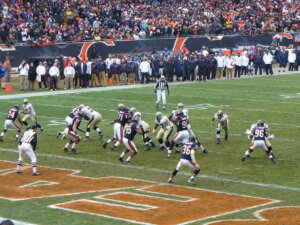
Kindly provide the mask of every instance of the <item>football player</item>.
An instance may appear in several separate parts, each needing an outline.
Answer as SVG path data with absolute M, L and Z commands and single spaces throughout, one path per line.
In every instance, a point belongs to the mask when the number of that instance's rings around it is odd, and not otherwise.
M 58 132 L 57 134 L 57 138 L 61 135 L 62 135 L 62 139 L 66 139 L 65 138 L 68 134 L 68 126 L 72 124 L 73 119 L 77 114 L 80 111 L 79 106 L 77 106 L 72 109 L 72 110 L 65 119 L 65 120 L 67 124 L 67 126 L 63 132 Z M 79 105 L 82 106 L 84 105 Z
M 147 137 L 147 133 L 149 133 L 151 131 L 148 123 L 143 120 L 142 121 L 142 116 L 140 112 L 135 112 L 133 116 L 133 120 L 137 121 L 137 126 L 140 127 L 140 128 L 142 132 L 143 141 L 145 145 L 145 150 L 151 150 L 151 147 L 155 147 L 155 145 L 151 138 L 148 135 Z
M 224 114 L 222 110 L 218 110 L 214 115 L 211 122 L 211 126 L 214 127 L 214 120 L 217 120 L 218 122 L 218 126 L 216 130 L 217 145 L 218 144 L 220 144 L 220 138 L 221 130 L 224 129 L 225 131 L 225 140 L 228 140 L 229 123 L 228 116 L 225 114 Z
M 19 106 L 16 104 L 14 104 L 12 108 L 8 110 L 8 111 L 4 125 L 4 128 L 2 132 L 0 137 L 0 141 L 3 141 L 3 138 L 5 134 L 8 130 L 9 127 L 12 127 L 17 130 L 16 134 L 15 135 L 15 140 L 18 141 L 20 132 L 21 132 L 21 128 L 17 123 L 16 125 L 15 121 L 17 118 L 22 127 L 23 125 L 20 117 Z
M 170 144 L 169 138 L 173 130 L 173 125 L 171 121 L 164 115 L 160 112 L 157 112 L 155 116 L 155 125 L 153 130 L 153 134 L 154 134 L 157 128 L 160 127 L 156 137 L 158 141 L 160 144 L 160 150 L 164 150 L 166 145 L 167 148 L 168 146 L 169 148 Z
M 36 132 L 37 127 L 38 126 L 34 125 L 29 130 L 25 131 L 21 139 L 20 143 L 18 147 L 19 152 L 19 156 L 17 164 L 17 168 L 16 173 L 20 174 L 21 173 L 21 169 L 22 163 L 24 160 L 25 155 L 26 153 L 29 157 L 31 161 L 32 165 L 32 172 L 33 176 L 37 176 L 42 174 L 37 172 L 36 163 L 37 163 L 35 151 L 36 151 L 37 141 L 37 130 Z
M 131 153 L 128 157 L 125 162 L 127 164 L 131 164 L 131 159 L 136 156 L 136 155 L 138 152 L 138 150 L 135 145 L 133 141 L 136 134 L 138 133 L 142 134 L 142 132 L 140 128 L 137 124 L 137 121 L 133 120 L 132 119 L 128 125 L 129 126 L 126 126 L 123 139 L 123 142 L 126 148 L 125 149 L 121 154 L 119 157 L 119 161 L 122 162 L 125 155 L 129 152 L 131 152 Z
M 23 106 L 24 110 L 22 111 L 21 112 L 25 114 L 25 115 L 22 120 L 22 122 L 28 129 L 29 127 L 27 120 L 31 119 L 36 126 L 41 129 L 42 133 L 44 129 L 39 123 L 38 125 L 36 114 L 34 109 L 31 103 L 29 103 L 28 99 L 24 99 L 23 102 Z
M 81 120 L 84 115 L 84 113 L 80 111 L 81 112 L 78 112 L 76 116 L 73 118 L 72 123 L 73 124 L 68 125 L 68 134 L 70 135 L 70 139 L 68 143 L 63 147 L 63 151 L 68 152 L 68 149 L 70 145 L 72 145 L 70 151 L 71 149 L 71 153 L 77 154 L 78 153 L 76 149 L 75 150 L 76 145 L 80 142 L 81 138 L 80 137 L 77 133 L 77 130 L 82 131 L 79 127 L 81 122 Z
M 117 145 L 118 147 L 123 141 L 124 126 L 125 126 L 128 120 L 128 108 L 123 104 L 119 104 L 117 108 L 118 110 L 117 118 L 113 121 L 109 123 L 112 124 L 114 124 L 114 136 L 106 141 L 103 145 L 103 148 L 106 148 L 109 142 L 116 141 L 114 145 L 111 149 L 114 151 L 118 150 L 117 149 Z
M 250 157 L 250 155 L 256 147 L 261 147 L 266 153 L 269 159 L 274 163 L 275 163 L 274 156 L 272 151 L 272 147 L 270 148 L 267 147 L 265 141 L 269 136 L 268 128 L 265 125 L 263 121 L 259 120 L 256 125 L 252 128 L 250 136 L 251 137 L 253 142 L 252 143 L 250 147 L 246 150 L 245 154 L 242 159 L 242 161 L 245 161 L 245 159 Z
M 192 135 L 189 139 L 189 141 L 182 146 L 182 155 L 180 160 L 177 165 L 176 169 L 174 170 L 168 180 L 168 183 L 173 183 L 173 179 L 176 175 L 182 166 L 186 166 L 194 170 L 194 171 L 193 175 L 189 178 L 187 182 L 192 184 L 196 184 L 195 179 L 195 178 L 200 172 L 200 167 L 196 161 L 195 157 L 195 153 L 198 148 L 197 144 L 196 143 L 196 138 L 193 136 Z
M 79 106 L 80 112 L 83 112 L 83 117 L 84 119 L 89 121 L 87 125 L 86 131 L 86 135 L 85 140 L 89 140 L 89 136 L 90 134 L 91 128 L 98 132 L 98 133 L 100 140 L 103 136 L 103 134 L 99 127 L 97 127 L 97 125 L 102 119 L 102 115 L 96 111 L 89 107 L 87 106 L 81 105 Z
M 175 143 L 177 143 L 180 141 L 184 144 L 188 142 L 190 134 L 188 129 L 189 119 L 188 121 L 188 116 L 181 114 L 179 114 L 175 121 L 177 126 L 177 132 L 173 137 L 169 147 L 167 149 L 166 157 L 169 158 L 172 152 L 173 146 L 174 148 Z

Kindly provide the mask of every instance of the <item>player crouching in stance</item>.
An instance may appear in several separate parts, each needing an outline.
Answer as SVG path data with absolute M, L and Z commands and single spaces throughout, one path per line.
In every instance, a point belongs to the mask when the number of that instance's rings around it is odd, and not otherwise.
M 86 135 L 85 140 L 89 140 L 89 136 L 90 134 L 91 128 L 98 132 L 100 140 L 103 136 L 103 134 L 99 127 L 97 127 L 97 125 L 102 119 L 102 115 L 91 108 L 82 104 L 78 106 L 81 112 L 83 112 L 83 117 L 84 119 L 89 121 L 87 125 L 86 131 Z
M 19 152 L 19 156 L 17 164 L 17 168 L 16 173 L 20 174 L 21 172 L 21 168 L 23 160 L 24 160 L 25 154 L 27 154 L 31 160 L 32 166 L 33 176 L 37 176 L 42 174 L 37 172 L 36 164 L 37 162 L 35 153 L 37 144 L 37 133 L 36 131 L 37 127 L 38 126 L 34 125 L 29 130 L 25 131 L 21 139 L 20 143 L 18 147 Z
M 117 108 L 118 109 L 118 113 L 117 117 L 114 121 L 110 122 L 110 124 L 114 124 L 114 129 L 113 127 L 114 133 L 113 137 L 109 139 L 102 145 L 104 149 L 105 148 L 106 148 L 109 143 L 115 141 L 116 141 L 114 145 L 111 149 L 111 150 L 116 151 L 118 146 L 123 142 L 123 133 L 124 127 L 128 121 L 128 108 L 123 104 L 119 104 Z
M 214 127 L 214 121 L 215 119 L 218 120 L 218 126 L 216 130 L 217 130 L 216 132 L 217 144 L 220 144 L 220 138 L 221 130 L 224 129 L 225 131 L 225 140 L 228 140 L 229 123 L 228 116 L 225 114 L 224 114 L 222 110 L 218 110 L 214 115 L 211 122 L 211 126 Z
M 81 122 L 82 116 L 83 118 L 84 113 L 80 111 L 80 112 L 77 113 L 77 116 L 74 117 L 71 125 L 68 126 L 68 134 L 70 135 L 70 139 L 68 143 L 64 146 L 63 151 L 68 152 L 68 149 L 70 145 L 72 145 L 70 150 L 71 150 L 72 153 L 76 154 L 78 153 L 75 148 L 78 143 L 79 143 L 81 139 L 79 135 L 77 134 L 77 130 L 82 131 L 79 127 Z
M 267 147 L 265 142 L 269 136 L 268 126 L 267 128 L 264 123 L 264 122 L 259 120 L 256 126 L 252 127 L 250 138 L 252 138 L 252 142 L 251 146 L 247 149 L 243 158 L 242 157 L 242 161 L 245 161 L 245 159 L 250 157 L 250 155 L 256 147 L 260 147 L 265 151 L 268 156 L 269 159 L 274 163 L 275 163 L 274 156 L 272 152 L 272 147 Z
M 1 143 L 3 140 L 3 138 L 5 134 L 8 130 L 9 127 L 12 127 L 16 129 L 17 131 L 15 136 L 15 140 L 18 141 L 20 132 L 21 132 L 21 129 L 19 125 L 15 123 L 15 121 L 17 118 L 19 122 L 22 126 L 23 125 L 21 120 L 20 117 L 19 106 L 15 104 L 12 108 L 8 110 L 8 111 L 4 125 L 4 128 L 1 134 L 0 139 Z
M 170 147 L 170 143 L 169 138 L 173 130 L 173 125 L 167 117 L 160 112 L 157 112 L 155 116 L 155 125 L 153 131 L 154 134 L 155 132 L 155 131 L 159 126 L 160 128 L 157 134 L 157 139 L 160 144 L 160 146 L 159 150 L 164 150 L 166 145 L 167 148 Z
M 126 164 L 131 164 L 131 159 L 136 156 L 136 155 L 138 152 L 138 150 L 135 145 L 133 141 L 134 138 L 137 133 L 139 133 L 141 134 L 142 132 L 140 128 L 137 124 L 137 121 L 133 120 L 132 120 L 125 129 L 123 140 L 123 142 L 126 148 L 121 154 L 119 158 L 119 161 L 122 162 L 125 155 L 129 152 L 131 152 L 131 153 L 126 160 Z
M 192 135 L 189 139 L 189 141 L 182 146 L 182 155 L 180 160 L 178 163 L 176 168 L 172 173 L 169 179 L 168 178 L 168 183 L 173 183 L 173 179 L 176 175 L 182 166 L 187 166 L 192 169 L 194 169 L 194 171 L 193 175 L 189 178 L 187 182 L 192 184 L 196 184 L 195 179 L 195 177 L 199 174 L 200 170 L 200 167 L 197 163 L 195 157 L 195 153 L 198 148 L 197 144 L 196 143 L 196 138 L 193 136 Z

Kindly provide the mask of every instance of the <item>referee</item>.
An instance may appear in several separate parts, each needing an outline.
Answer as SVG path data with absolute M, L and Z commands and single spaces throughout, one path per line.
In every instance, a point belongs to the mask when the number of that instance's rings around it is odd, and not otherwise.
M 161 76 L 161 78 L 157 83 L 154 89 L 154 92 L 157 94 L 156 109 L 159 110 L 159 104 L 162 99 L 163 105 L 163 109 L 165 112 L 166 106 L 166 95 L 165 91 L 167 88 L 168 94 L 169 96 L 170 94 L 168 82 L 165 80 L 165 76 Z

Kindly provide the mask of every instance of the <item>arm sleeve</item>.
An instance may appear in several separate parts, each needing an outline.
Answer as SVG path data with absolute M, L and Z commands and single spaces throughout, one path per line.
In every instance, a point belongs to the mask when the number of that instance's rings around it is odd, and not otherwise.
M 35 152 L 37 144 L 38 138 L 37 133 L 35 133 L 34 136 L 33 140 L 31 142 L 32 147 Z
M 192 162 L 196 163 L 195 155 L 195 151 L 193 148 L 191 151 L 191 156 Z

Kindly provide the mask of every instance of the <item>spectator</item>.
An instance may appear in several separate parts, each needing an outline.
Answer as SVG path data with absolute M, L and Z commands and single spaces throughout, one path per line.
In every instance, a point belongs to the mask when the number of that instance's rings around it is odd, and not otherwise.
M 2 83 L 2 79 L 5 75 L 6 71 L 6 68 L 4 67 L 2 62 L 0 60 L 0 89 L 4 88 L 3 84 Z
M 34 84 L 37 76 L 36 69 L 36 68 L 33 62 L 31 62 L 29 67 L 28 74 L 29 86 L 29 90 L 34 90 Z
M 288 55 L 289 68 L 288 71 L 294 71 L 295 69 L 296 58 L 296 54 L 294 50 L 292 50 Z
M 57 90 L 57 86 L 58 78 L 60 74 L 60 73 L 57 62 L 55 62 L 52 67 L 51 67 L 49 71 L 50 79 L 50 87 L 51 91 L 53 91 Z
M 11 63 L 11 59 L 8 57 L 7 56 L 3 64 L 3 65 L 6 69 L 5 82 L 10 82 L 11 80 L 11 67 L 12 67 Z
M 273 71 L 272 66 L 273 57 L 269 50 L 266 50 L 266 51 L 263 56 L 263 61 L 265 65 L 266 73 L 268 76 L 270 72 L 271 75 L 273 75 Z
M 19 68 L 20 80 L 20 89 L 21 91 L 25 91 L 28 90 L 28 76 L 29 66 L 27 62 L 25 61 L 27 60 L 23 60 L 21 64 L 19 65 L 18 70 Z
M 42 88 L 42 82 L 43 84 L 45 89 L 47 90 L 46 74 L 46 69 L 42 61 L 40 61 L 39 64 L 36 69 L 37 76 L 37 80 L 38 82 L 39 88 Z
M 144 80 L 146 79 L 146 84 L 148 84 L 149 80 L 149 75 L 151 68 L 150 64 L 145 57 L 144 59 L 143 57 L 143 61 L 140 63 L 139 67 L 141 74 L 141 84 L 144 84 Z

